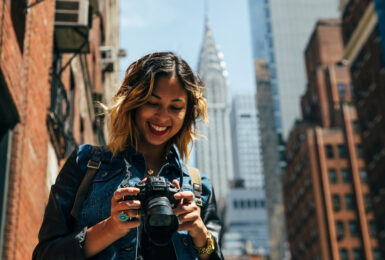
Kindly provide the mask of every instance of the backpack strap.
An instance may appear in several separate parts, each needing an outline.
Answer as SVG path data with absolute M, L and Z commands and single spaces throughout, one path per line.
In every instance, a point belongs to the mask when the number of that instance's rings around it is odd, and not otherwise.
M 87 169 L 85 174 L 77 191 L 74 202 L 73 207 L 71 210 L 71 214 L 76 220 L 77 218 L 79 213 L 83 202 L 87 194 L 88 194 L 91 183 L 96 173 L 100 167 L 102 158 L 102 150 L 100 146 L 93 146 L 91 152 L 91 157 L 87 164 Z
M 199 169 L 188 166 L 187 166 L 189 174 L 191 178 L 191 183 L 195 197 L 196 203 L 199 208 L 203 207 L 201 206 L 203 205 L 201 196 L 202 188 L 201 178 Z

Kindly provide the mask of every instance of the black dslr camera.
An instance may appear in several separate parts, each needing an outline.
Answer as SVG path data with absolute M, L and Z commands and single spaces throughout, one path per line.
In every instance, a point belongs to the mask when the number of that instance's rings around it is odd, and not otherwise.
M 137 195 L 129 196 L 125 196 L 122 200 L 139 200 L 141 203 L 141 207 L 144 218 L 144 230 L 152 243 L 158 246 L 164 246 L 168 244 L 172 235 L 178 228 L 178 220 L 172 209 L 181 201 L 174 198 L 174 195 L 179 191 L 175 185 L 167 181 L 163 177 L 157 176 L 149 176 L 145 182 L 139 182 L 134 186 L 140 189 L 140 191 Z

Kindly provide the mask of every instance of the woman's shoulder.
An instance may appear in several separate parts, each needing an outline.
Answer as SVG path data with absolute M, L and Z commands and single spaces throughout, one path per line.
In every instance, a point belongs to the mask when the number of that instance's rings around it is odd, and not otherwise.
M 206 176 L 204 172 L 203 173 L 200 169 L 190 166 L 186 165 L 182 165 L 183 169 L 184 176 L 190 179 L 196 178 L 196 179 L 200 178 L 202 187 L 204 189 L 211 189 L 211 183 L 210 179 Z

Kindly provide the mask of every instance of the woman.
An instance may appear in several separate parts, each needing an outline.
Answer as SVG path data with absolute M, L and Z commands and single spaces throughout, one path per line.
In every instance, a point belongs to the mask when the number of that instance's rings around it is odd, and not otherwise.
M 189 174 L 181 159 L 189 160 L 189 145 L 197 135 L 193 130 L 198 116 L 206 121 L 206 102 L 202 95 L 203 89 L 199 79 L 184 60 L 169 52 L 149 54 L 132 63 L 127 70 L 123 83 L 115 97 L 112 107 L 104 107 L 111 120 L 109 144 L 97 153 L 101 163 L 98 167 L 87 194 L 81 203 L 77 214 L 71 214 L 78 189 L 87 170 L 87 165 L 95 156 L 93 146 L 83 145 L 69 157 L 52 188 L 39 235 L 39 242 L 33 253 L 33 259 L 50 259 L 55 257 L 73 259 L 93 258 L 98 259 L 224 259 L 217 241 L 221 227 L 216 211 L 215 197 L 210 182 L 205 176 L 201 175 L 202 186 L 201 197 L 203 205 L 199 208 L 196 204 Z M 172 210 L 177 217 L 178 231 L 173 233 L 170 242 L 162 245 L 157 245 L 143 229 L 143 205 L 136 195 L 142 191 L 134 185 L 149 176 L 161 176 L 178 188 L 182 186 L 182 190 L 172 195 L 179 202 Z M 178 180 L 184 180 L 179 185 Z

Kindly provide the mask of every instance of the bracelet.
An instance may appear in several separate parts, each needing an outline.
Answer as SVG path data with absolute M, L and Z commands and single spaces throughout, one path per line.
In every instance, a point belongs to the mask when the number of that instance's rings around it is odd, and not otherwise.
M 209 255 L 210 254 L 214 251 L 215 247 L 215 242 L 213 237 L 211 233 L 209 232 L 208 231 L 207 236 L 206 246 L 198 248 L 195 247 L 195 248 L 197 251 L 198 255 L 205 254 Z

